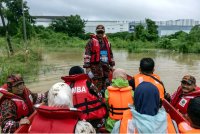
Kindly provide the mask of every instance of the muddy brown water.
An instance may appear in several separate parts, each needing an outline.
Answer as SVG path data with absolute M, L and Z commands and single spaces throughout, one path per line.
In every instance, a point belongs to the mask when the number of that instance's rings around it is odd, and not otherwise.
M 196 77 L 197 81 L 197 85 L 200 85 L 200 54 L 182 54 L 169 51 L 161 50 L 151 51 L 143 53 L 129 53 L 125 50 L 113 50 L 114 56 L 116 63 L 115 68 L 122 68 L 126 70 L 128 74 L 132 76 L 138 72 L 139 64 L 141 58 L 146 57 L 150 57 L 154 59 L 155 63 L 155 73 L 160 76 L 166 88 L 167 92 L 173 93 L 177 88 L 180 84 L 181 78 L 186 74 L 190 74 Z M 30 89 L 35 92 L 43 92 L 48 90 L 54 83 L 63 81 L 60 78 L 60 77 L 68 74 L 69 69 L 73 66 L 77 65 L 82 66 L 83 64 L 83 49 L 74 48 L 70 48 L 63 52 L 50 52 L 42 54 L 44 59 L 41 63 L 40 68 L 40 72 L 37 81 L 27 84 Z M 43 68 L 47 65 L 51 65 L 46 69 Z

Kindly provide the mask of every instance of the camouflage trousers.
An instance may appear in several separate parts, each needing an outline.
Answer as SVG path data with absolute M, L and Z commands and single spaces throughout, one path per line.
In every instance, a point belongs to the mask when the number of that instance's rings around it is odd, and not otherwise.
M 93 81 L 93 82 L 95 85 L 99 90 L 99 91 L 104 90 L 110 85 L 110 82 L 108 78 L 109 76 L 110 71 L 110 67 L 109 64 L 101 63 L 97 64 L 92 64 L 91 66 L 91 70 L 94 76 Z

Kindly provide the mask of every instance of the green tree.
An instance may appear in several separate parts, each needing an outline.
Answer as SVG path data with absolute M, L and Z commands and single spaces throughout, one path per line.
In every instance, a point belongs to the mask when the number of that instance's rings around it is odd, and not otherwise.
M 119 38 L 125 40 L 127 40 L 131 38 L 129 37 L 133 34 L 132 33 L 126 32 L 118 32 L 116 33 L 110 33 L 106 34 L 108 37 L 113 38 Z
M 140 25 L 136 25 L 134 28 L 134 31 L 135 39 L 145 41 L 146 39 L 146 31 L 143 25 L 142 24 L 138 24 Z
M 147 25 L 146 29 L 147 33 L 146 37 L 148 41 L 157 41 L 159 37 L 158 34 L 158 30 L 157 29 L 158 27 L 155 23 L 155 22 L 150 19 L 146 19 L 146 25 Z
M 26 19 L 27 35 L 29 38 L 30 36 L 32 31 L 31 24 L 34 24 L 33 16 L 32 18 L 30 14 L 29 13 L 29 7 L 27 6 L 27 2 L 23 2 L 23 5 L 24 9 L 22 10 L 22 0 L 1 0 L 4 6 L 4 15 L 7 20 L 7 26 L 9 34 L 12 35 L 21 34 L 22 36 L 23 30 L 23 25 L 22 21 L 23 13 L 21 12 L 24 10 L 25 17 Z
M 85 21 L 81 19 L 82 18 L 78 15 L 73 15 L 65 17 L 57 19 L 55 19 L 50 25 L 50 29 L 51 27 L 54 31 L 58 32 L 62 32 L 68 34 L 70 36 L 78 36 L 78 37 L 82 34 L 84 34 Z
M 188 34 L 186 32 L 182 31 L 179 31 L 175 33 L 167 36 L 164 36 L 170 39 L 178 39 L 182 40 L 185 39 Z
M 197 25 L 193 27 L 190 32 L 188 36 L 188 40 L 190 40 L 192 42 L 200 42 L 200 25 Z

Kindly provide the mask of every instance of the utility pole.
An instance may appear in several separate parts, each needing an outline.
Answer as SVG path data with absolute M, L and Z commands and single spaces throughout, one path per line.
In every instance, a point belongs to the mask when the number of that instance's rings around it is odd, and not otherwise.
M 5 22 L 2 10 L 2 4 L 0 1 L 0 14 L 3 26 L 5 30 L 5 35 L 7 39 L 7 41 L 8 45 L 7 43 L 8 47 L 7 45 L 8 52 L 8 56 L 11 55 L 15 54 L 14 53 L 10 39 L 10 36 L 9 35 L 7 25 L 6 27 Z
M 22 7 L 23 21 L 23 31 L 24 35 L 23 33 L 24 37 L 24 44 L 26 51 L 27 49 L 27 35 L 26 28 L 26 24 L 25 20 L 26 22 L 25 18 L 24 9 L 24 4 L 23 0 L 22 1 Z

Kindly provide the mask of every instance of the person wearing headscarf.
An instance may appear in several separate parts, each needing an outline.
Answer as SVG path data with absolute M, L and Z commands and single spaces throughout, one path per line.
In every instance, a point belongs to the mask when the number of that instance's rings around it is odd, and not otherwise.
M 29 133 L 79 133 L 83 133 L 87 134 L 92 133 L 96 133 L 95 130 L 90 123 L 82 120 L 79 120 L 81 115 L 81 111 L 75 108 L 74 109 L 73 101 L 73 97 L 71 89 L 69 85 L 65 83 L 61 82 L 57 82 L 59 83 L 54 84 L 49 91 L 48 96 L 48 101 L 47 105 L 42 105 L 37 108 L 37 112 L 35 116 L 29 129 Z
M 168 131 L 168 126 L 172 127 L 171 126 L 172 122 L 170 116 L 169 119 L 169 124 L 167 114 L 164 108 L 159 108 L 160 104 L 160 99 L 159 92 L 156 86 L 149 82 L 143 82 L 135 89 L 134 96 L 134 106 L 130 106 L 130 109 L 125 111 L 123 114 L 123 119 L 117 122 L 116 122 L 112 132 L 113 133 L 160 133 L 175 132 L 174 128 L 170 128 L 170 131 Z
M 107 105 L 109 111 L 109 115 L 106 121 L 106 122 L 105 126 L 107 131 L 111 132 L 114 125 L 118 120 L 122 119 L 123 111 L 127 110 L 129 104 L 133 104 L 133 99 L 132 101 L 133 93 L 131 85 L 130 87 L 127 79 L 127 75 L 125 71 L 125 70 L 118 68 L 116 69 L 115 69 L 113 73 L 113 77 L 111 86 L 107 87 L 106 91 L 105 92 L 105 97 Z

